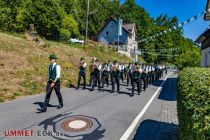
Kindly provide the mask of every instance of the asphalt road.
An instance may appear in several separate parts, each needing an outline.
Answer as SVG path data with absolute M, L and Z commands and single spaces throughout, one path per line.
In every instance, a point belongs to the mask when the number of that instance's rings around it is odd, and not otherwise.
M 28 139 L 39 140 L 66 139 L 101 140 L 123 140 L 123 135 L 127 136 L 125 133 L 142 110 L 144 110 L 146 105 L 160 87 L 161 83 L 164 81 L 166 74 L 161 79 L 149 87 L 139 95 L 132 97 L 128 95 L 131 91 L 131 86 L 128 87 L 121 83 L 121 90 L 124 94 L 112 93 L 108 92 L 112 86 L 106 87 L 104 91 L 100 92 L 96 89 L 92 93 L 88 90 L 68 88 L 63 89 L 62 92 L 64 103 L 64 107 L 61 109 L 57 109 L 58 101 L 56 95 L 52 94 L 50 102 L 51 105 L 45 113 L 40 113 L 36 110 L 44 99 L 45 95 L 41 94 L 27 97 L 4 103 L 0 103 L 0 139 L 10 140 L 12 139 L 23 140 Z M 174 80 L 166 81 L 163 86 L 164 96 L 160 98 L 161 92 L 158 92 L 154 99 L 142 115 L 143 115 L 138 121 L 131 132 L 128 136 L 128 139 L 133 139 L 138 140 L 142 137 L 149 137 L 149 131 L 144 132 L 139 130 L 143 124 L 144 127 L 146 120 L 146 129 L 151 129 L 147 125 L 155 126 L 153 124 L 147 123 L 148 120 L 154 120 L 154 123 L 162 121 L 162 113 L 164 109 L 164 101 L 173 98 L 172 100 L 176 102 L 175 93 L 176 95 L 176 74 L 172 74 L 168 76 Z M 24 136 L 4 136 L 10 134 L 14 130 L 18 131 L 20 130 L 33 131 L 32 136 L 22 137 Z M 46 137 L 44 132 L 53 132 L 48 134 Z M 157 130 L 151 133 L 155 134 L 158 132 Z M 61 134 L 58 136 L 58 131 Z M 174 94 L 170 96 L 171 92 Z M 162 100 L 159 102 L 156 100 Z

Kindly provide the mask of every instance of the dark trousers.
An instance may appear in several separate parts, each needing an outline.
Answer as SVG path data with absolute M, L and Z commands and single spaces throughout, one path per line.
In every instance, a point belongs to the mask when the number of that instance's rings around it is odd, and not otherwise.
M 128 71 L 124 70 L 124 78 L 127 79 L 127 72 Z
M 165 69 L 165 73 L 167 76 L 167 69 Z
M 93 73 L 90 73 L 90 74 L 89 86 L 91 86 L 93 81 L 93 76 L 94 78 Z
M 151 72 L 149 75 L 149 83 L 151 86 L 153 78 L 153 74 Z
M 120 73 L 120 78 L 122 81 L 123 83 L 124 79 L 123 72 L 122 70 Z
M 84 82 L 84 87 L 83 88 L 87 87 L 86 86 L 86 73 L 79 73 L 78 79 L 77 88 L 79 88 L 81 79 L 82 77 Z
M 98 83 L 98 88 L 100 91 L 100 75 L 93 75 L 93 79 L 92 88 L 91 90 L 94 90 L 95 85 L 96 87 L 97 81 Z
M 102 76 L 102 86 L 103 88 L 105 83 L 106 83 L 108 88 L 109 84 L 109 76 Z
M 141 93 L 142 87 L 141 88 L 142 83 L 140 78 L 137 79 L 132 79 L 133 83 L 132 84 L 132 95 L 134 95 L 135 87 L 135 83 L 137 86 L 137 90 L 139 95 Z
M 156 73 L 153 73 L 151 74 L 152 78 L 151 82 L 153 83 L 156 79 Z
M 59 104 L 63 104 L 63 101 L 62 96 L 60 90 L 60 82 L 56 82 L 54 88 L 50 88 L 52 87 L 50 86 L 52 82 L 49 81 L 47 84 L 46 90 L 46 94 L 44 104 L 45 109 L 49 103 L 52 91 L 54 89 L 59 101 Z
M 141 80 L 143 81 L 144 85 L 143 89 L 146 90 L 147 84 L 147 78 L 146 77 L 142 77 Z
M 112 75 L 112 92 L 116 91 L 115 90 L 115 82 L 117 85 L 117 90 L 119 93 L 120 89 L 120 77 L 113 77 Z
M 129 85 L 130 80 L 131 82 L 131 86 L 132 84 L 132 75 L 133 74 L 129 73 L 127 75 L 127 85 Z

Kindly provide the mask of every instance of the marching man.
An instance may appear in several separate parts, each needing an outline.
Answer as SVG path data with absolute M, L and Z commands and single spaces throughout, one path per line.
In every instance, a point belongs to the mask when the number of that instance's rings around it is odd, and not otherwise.
M 98 89 L 100 92 L 100 82 L 101 84 L 100 79 L 100 74 L 101 66 L 98 59 L 96 59 L 95 62 L 93 70 L 93 78 L 92 89 L 91 87 L 90 91 L 94 91 L 94 88 L 97 84 L 98 81 Z
M 142 90 L 141 85 L 142 84 L 141 80 L 141 76 L 142 70 L 140 66 L 139 67 L 137 62 L 135 62 L 135 66 L 134 71 L 132 75 L 132 82 L 133 80 L 132 85 L 132 94 L 130 95 L 131 97 L 134 96 L 135 85 L 136 83 L 137 87 L 138 94 L 139 96 Z
M 112 79 L 111 77 L 112 83 L 112 89 L 111 93 L 114 93 L 115 87 L 115 82 L 117 85 L 117 90 L 120 95 L 120 73 L 121 69 L 120 68 L 117 61 L 114 61 L 114 65 L 112 69 L 112 73 L 111 71 L 112 75 L 111 73 Z
M 83 57 L 81 57 L 80 60 L 80 62 L 78 66 L 79 70 L 79 74 L 78 79 L 77 89 L 79 89 L 81 78 L 82 76 L 84 83 L 83 89 L 87 88 L 86 87 L 86 64 Z
M 42 112 L 46 112 L 47 110 L 47 106 L 48 106 L 52 91 L 54 89 L 59 101 L 59 104 L 58 109 L 62 108 L 63 107 L 63 103 L 62 96 L 60 90 L 60 72 L 61 68 L 60 67 L 56 62 L 57 58 L 55 54 L 51 54 L 49 58 L 50 60 L 50 64 L 48 69 L 49 71 L 49 79 L 47 83 L 46 91 L 46 95 L 44 103 L 44 105 L 41 109 L 37 109 Z

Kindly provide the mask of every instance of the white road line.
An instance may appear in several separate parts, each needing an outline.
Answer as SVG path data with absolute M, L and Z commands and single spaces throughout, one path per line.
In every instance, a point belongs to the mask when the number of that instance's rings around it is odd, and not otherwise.
M 168 75 L 167 75 L 163 82 L 154 94 L 147 103 L 138 115 L 134 120 L 126 131 L 120 139 L 121 140 L 127 140 L 133 131 L 136 127 L 139 121 L 146 111 L 154 99 L 161 90 L 163 85 L 168 77 L 171 73 Z

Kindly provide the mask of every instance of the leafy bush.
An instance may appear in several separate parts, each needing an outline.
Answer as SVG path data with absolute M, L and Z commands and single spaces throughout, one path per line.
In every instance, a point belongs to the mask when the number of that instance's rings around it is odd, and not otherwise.
M 178 78 L 178 110 L 179 124 L 180 140 L 209 140 L 210 138 L 210 70 L 206 68 L 187 68 L 182 71 L 181 72 Z
M 65 29 L 61 29 L 60 32 L 60 41 L 66 41 L 66 42 L 70 39 L 71 33 L 69 30 Z

